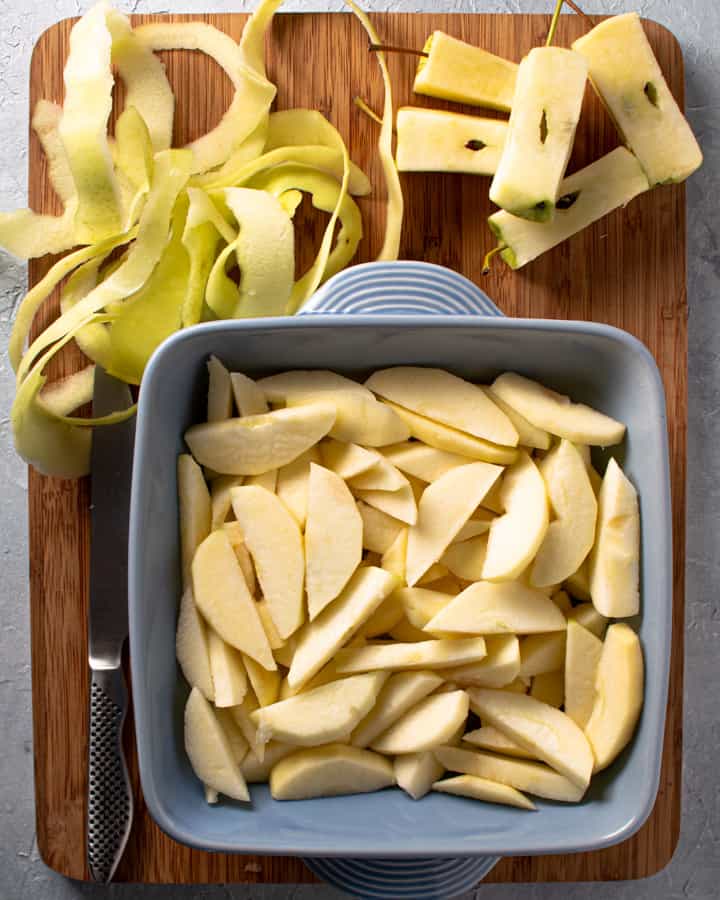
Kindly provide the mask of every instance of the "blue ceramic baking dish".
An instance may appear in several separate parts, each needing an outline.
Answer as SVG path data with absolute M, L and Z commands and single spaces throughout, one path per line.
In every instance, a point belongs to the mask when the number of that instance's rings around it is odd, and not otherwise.
M 623 331 L 591 323 L 461 315 L 319 315 L 211 323 L 177 333 L 159 348 L 145 372 L 138 416 L 132 496 L 130 552 L 130 635 L 133 694 L 142 786 L 149 810 L 160 827 L 178 841 L 203 849 L 227 852 L 358 857 L 467 856 L 560 853 L 597 849 L 625 840 L 642 825 L 654 805 L 660 773 L 671 635 L 671 527 L 668 452 L 664 393 L 657 367 L 644 345 Z M 642 517 L 642 611 L 636 622 L 644 648 L 647 678 L 644 709 L 634 740 L 613 766 L 596 778 L 581 805 L 569 805 L 539 800 L 537 814 L 433 793 L 417 803 L 395 788 L 374 794 L 283 803 L 273 801 L 266 786 L 252 787 L 252 807 L 225 800 L 210 808 L 183 752 L 182 711 L 188 691 L 175 662 L 174 639 L 180 587 L 175 463 L 187 426 L 203 419 L 206 387 L 206 360 L 213 353 L 230 367 L 256 376 L 294 368 L 328 368 L 359 378 L 378 368 L 402 364 L 439 366 L 470 379 L 486 382 L 505 369 L 520 372 L 626 422 L 629 434 L 617 454 L 639 492 Z M 361 286 L 363 267 L 355 267 L 352 275 Z M 379 304 L 389 302 L 381 290 Z

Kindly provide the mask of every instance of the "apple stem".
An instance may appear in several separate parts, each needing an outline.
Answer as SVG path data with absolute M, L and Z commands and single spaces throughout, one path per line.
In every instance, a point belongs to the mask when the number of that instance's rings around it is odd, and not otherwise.
M 394 45 L 389 45 L 370 43 L 369 46 L 369 50 L 373 52 L 390 52 L 420 56 L 425 58 L 429 57 L 429 53 L 423 50 L 419 50 L 412 48 L 403 47 Z
M 373 110 L 363 98 L 359 96 L 354 96 L 354 103 L 358 108 L 360 110 L 371 119 L 378 124 L 382 126 L 383 122 L 382 118 Z
M 546 40 L 545 46 L 548 47 L 552 44 L 558 24 L 561 11 L 564 4 L 565 0 L 557 0 Z
M 491 268 L 492 258 L 507 247 L 506 243 L 501 243 L 486 254 L 483 260 L 482 274 L 485 275 L 489 274 Z

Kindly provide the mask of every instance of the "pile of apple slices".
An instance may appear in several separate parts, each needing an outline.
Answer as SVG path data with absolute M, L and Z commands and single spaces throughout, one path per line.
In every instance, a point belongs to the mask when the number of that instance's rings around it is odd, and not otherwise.
M 633 735 L 643 701 L 643 656 L 637 635 L 627 624 L 607 622 L 639 613 L 639 512 L 636 491 L 612 458 L 602 478 L 590 461 L 590 447 L 619 445 L 626 428 L 612 418 L 515 373 L 503 373 L 489 386 L 476 385 L 438 368 L 398 367 L 375 372 L 363 385 L 330 371 L 293 371 L 254 380 L 210 358 L 207 422 L 188 428 L 178 470 L 183 592 L 177 631 L 177 658 L 192 689 L 185 711 L 186 751 L 211 803 L 220 795 L 248 801 L 248 783 L 269 781 L 274 799 L 286 800 L 374 791 L 396 784 L 416 799 L 433 790 L 534 810 L 526 793 L 559 801 L 580 801 L 594 773 L 610 765 Z
M 515 270 L 655 185 L 683 181 L 701 165 L 703 153 L 666 83 L 637 13 L 609 17 L 573 43 L 571 49 L 550 46 L 534 47 L 518 65 L 436 30 L 426 42 L 413 87 L 417 93 L 511 113 L 508 121 L 407 106 L 397 113 L 397 163 L 399 171 L 432 171 L 461 172 L 492 176 L 489 198 L 501 208 L 488 219 L 502 259 Z M 575 173 L 565 178 L 588 79 L 616 124 L 623 145 Z

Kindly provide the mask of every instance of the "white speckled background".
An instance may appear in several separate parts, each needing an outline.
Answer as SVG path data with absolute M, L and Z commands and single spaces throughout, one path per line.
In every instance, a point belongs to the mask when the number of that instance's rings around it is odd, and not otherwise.
M 720 785 L 718 759 L 720 744 L 720 664 L 718 648 L 720 621 L 720 407 L 720 4 L 717 0 L 584 0 L 583 7 L 588 13 L 616 13 L 635 9 L 675 31 L 685 53 L 688 115 L 705 153 L 705 166 L 688 183 L 690 348 L 689 365 L 688 516 L 684 779 L 682 835 L 675 857 L 665 871 L 646 881 L 605 884 L 480 886 L 475 894 L 482 900 L 606 900 L 709 900 L 720 896 Z M 120 900 L 289 900 L 338 898 L 342 895 L 330 888 L 281 886 L 145 887 L 125 885 L 102 888 L 70 882 L 48 870 L 38 856 L 34 830 L 26 527 L 26 471 L 12 451 L 8 415 L 14 380 L 4 352 L 13 311 L 25 289 L 26 269 L 3 254 L 0 260 L 0 389 L 3 400 L 0 416 L 0 567 L 0 900 L 63 900 L 106 897 Z M 0 209 L 26 205 L 28 106 L 28 75 L 31 49 L 42 31 L 57 20 L 84 12 L 90 4 L 76 0 L 0 0 Z M 433 10 L 508 12 L 549 12 L 551 0 L 389 0 L 364 1 L 366 9 L 402 11 Z M 124 0 L 118 4 L 123 10 L 141 12 L 245 11 L 253 3 L 216 0 Z M 287 4 L 288 10 L 340 9 L 340 0 L 301 2 Z

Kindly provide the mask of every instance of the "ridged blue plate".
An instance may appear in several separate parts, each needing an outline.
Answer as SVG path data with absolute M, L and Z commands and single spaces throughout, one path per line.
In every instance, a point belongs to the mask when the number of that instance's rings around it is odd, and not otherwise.
M 300 314 L 370 314 L 407 315 L 416 314 L 502 316 L 501 312 L 484 292 L 463 276 L 441 266 L 409 261 L 387 263 L 368 263 L 355 266 L 333 277 L 311 299 Z M 498 856 L 441 858 L 423 857 L 405 859 L 371 858 L 305 858 L 304 862 L 315 875 L 332 885 L 356 897 L 394 900 L 445 900 L 471 890 L 500 861 Z

